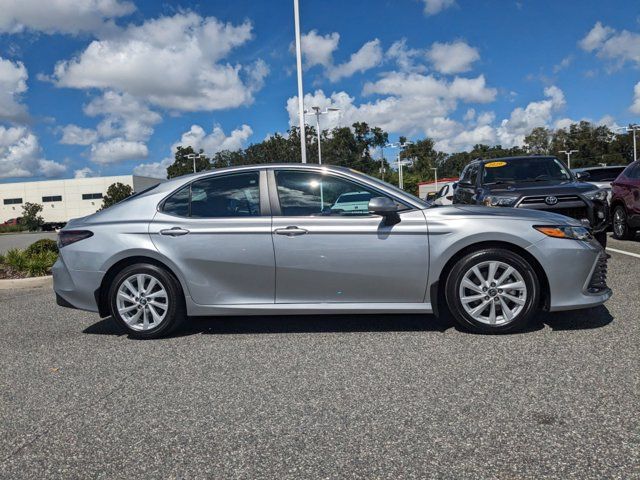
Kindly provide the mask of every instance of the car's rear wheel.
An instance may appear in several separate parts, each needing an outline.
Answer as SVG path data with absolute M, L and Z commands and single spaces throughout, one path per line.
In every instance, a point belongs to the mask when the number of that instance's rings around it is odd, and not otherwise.
M 615 239 L 622 240 L 627 240 L 631 239 L 635 236 L 636 230 L 630 228 L 628 224 L 627 214 L 624 206 L 619 205 L 615 207 L 613 215 L 613 235 Z
M 538 279 L 534 269 L 524 258 L 509 250 L 498 248 L 480 250 L 467 254 L 454 265 L 448 276 L 446 284 L 446 296 L 447 304 L 454 317 L 463 328 L 478 333 L 502 333 L 519 330 L 525 327 L 539 306 L 540 288 Z
M 117 323 L 133 336 L 140 338 L 158 338 L 166 335 L 176 329 L 185 317 L 184 301 L 179 283 L 171 274 L 156 265 L 148 264 L 135 264 L 125 268 L 116 275 L 109 291 L 109 302 L 112 316 Z

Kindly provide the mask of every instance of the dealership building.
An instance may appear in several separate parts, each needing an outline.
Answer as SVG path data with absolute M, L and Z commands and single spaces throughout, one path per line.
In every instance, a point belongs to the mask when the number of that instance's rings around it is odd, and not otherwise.
M 118 182 L 132 187 L 135 193 L 164 181 L 156 178 L 131 175 L 124 176 L 92 177 L 44 181 L 12 183 L 0 183 L 0 223 L 22 216 L 22 206 L 27 202 L 41 204 L 43 208 L 42 215 L 46 223 L 64 223 L 71 219 L 88 215 L 96 212 L 102 206 L 102 199 L 110 185 Z

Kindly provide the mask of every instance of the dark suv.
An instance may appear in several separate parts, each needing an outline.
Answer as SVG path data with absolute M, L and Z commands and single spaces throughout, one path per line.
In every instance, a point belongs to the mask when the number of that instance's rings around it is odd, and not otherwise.
M 619 239 L 633 239 L 640 228 L 640 160 L 630 164 L 615 180 L 612 184 L 613 189 L 612 192 L 611 207 L 613 214 L 613 232 L 615 237 Z
M 609 221 L 607 201 L 607 191 L 580 180 L 581 176 L 572 174 L 563 163 L 554 157 L 540 156 L 528 156 L 485 160 L 479 159 L 473 161 L 465 167 L 461 174 L 453 200 L 453 204 L 476 204 L 497 207 L 508 207 L 544 210 L 578 219 L 591 228 L 595 238 L 606 247 L 606 232 Z

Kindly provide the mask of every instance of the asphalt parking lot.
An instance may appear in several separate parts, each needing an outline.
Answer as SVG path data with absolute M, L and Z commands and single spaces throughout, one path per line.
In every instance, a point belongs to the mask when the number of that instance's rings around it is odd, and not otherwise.
M 640 258 L 612 253 L 609 282 L 616 295 L 606 306 L 584 311 L 541 315 L 529 332 L 504 336 L 479 336 L 459 332 L 446 320 L 417 315 L 193 319 L 180 335 L 157 341 L 138 341 L 121 334 L 109 320 L 99 320 L 95 315 L 57 307 L 49 288 L 0 292 L 0 352 L 3 368 L 0 374 L 0 477 L 5 478 L 340 478 L 554 478 L 563 479 L 640 478 L 640 324 Z

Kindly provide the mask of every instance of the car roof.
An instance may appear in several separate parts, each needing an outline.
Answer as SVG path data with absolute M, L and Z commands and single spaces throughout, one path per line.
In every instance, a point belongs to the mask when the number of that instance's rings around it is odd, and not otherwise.
M 484 164 L 497 161 L 515 161 L 531 159 L 556 159 L 556 157 L 551 155 L 526 155 L 524 156 L 515 156 L 494 158 L 482 159 L 484 158 L 479 158 L 475 160 L 483 163 Z
M 596 170 L 615 169 L 626 168 L 626 165 L 608 165 L 606 166 L 599 166 L 587 167 L 572 169 L 575 172 L 584 172 L 592 170 Z

